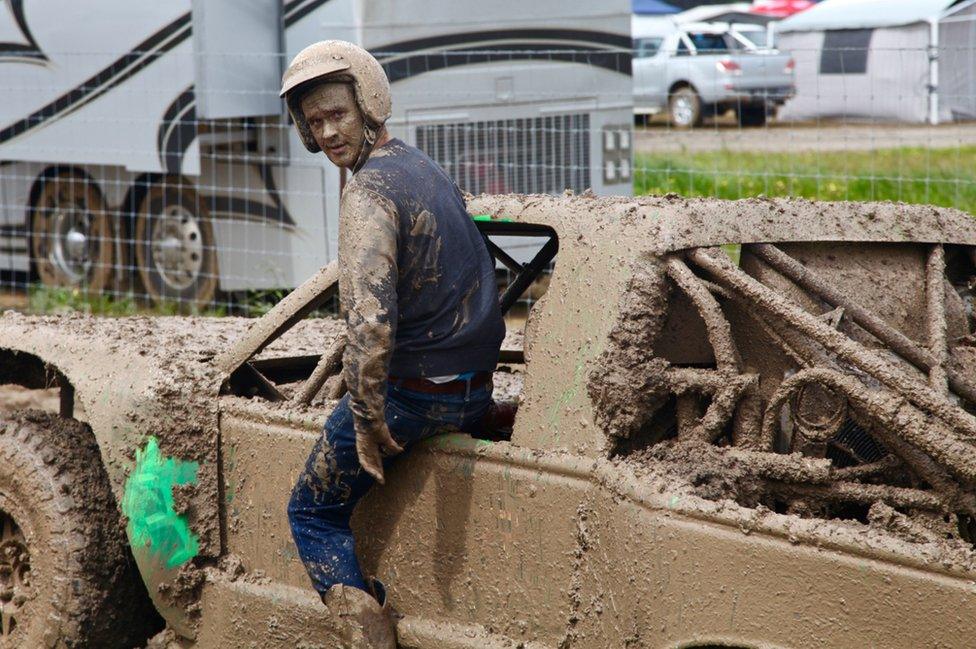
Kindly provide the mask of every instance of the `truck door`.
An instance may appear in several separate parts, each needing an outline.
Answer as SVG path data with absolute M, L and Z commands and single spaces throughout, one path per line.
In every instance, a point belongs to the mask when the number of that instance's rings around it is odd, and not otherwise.
M 662 48 L 663 38 L 659 37 L 639 37 L 634 39 L 634 51 L 633 70 L 635 89 L 635 101 L 637 109 L 655 111 L 661 109 L 667 103 L 666 90 L 666 84 L 665 55 Z

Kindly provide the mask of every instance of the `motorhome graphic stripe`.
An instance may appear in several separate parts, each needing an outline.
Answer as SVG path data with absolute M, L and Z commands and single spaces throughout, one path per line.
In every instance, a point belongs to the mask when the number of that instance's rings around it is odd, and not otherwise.
M 80 85 L 41 108 L 25 118 L 0 129 L 0 145 L 12 139 L 45 125 L 52 119 L 62 117 L 84 106 L 123 82 L 187 39 L 192 34 L 191 13 L 187 12 L 151 36 L 113 63 Z M 330 0 L 293 0 L 285 3 L 283 12 L 286 27 L 292 25 Z M 24 22 L 25 35 L 30 35 Z M 19 0 L 13 5 L 20 6 Z
M 424 73 L 451 67 L 489 62 L 524 60 L 538 60 L 571 62 L 598 67 L 630 76 L 632 72 L 631 53 L 553 43 L 542 44 L 534 42 L 513 42 L 502 45 L 481 45 L 473 50 L 443 50 L 433 55 L 429 52 L 419 53 L 414 55 L 379 58 L 391 83 Z
M 330 0 L 296 0 L 291 2 L 286 3 L 284 9 L 284 21 L 285 27 L 289 27 L 300 20 L 307 15 Z
M 281 198 L 280 192 L 276 186 L 274 181 L 272 165 L 268 164 L 259 164 L 258 169 L 265 187 L 265 189 L 272 200 L 278 212 L 278 216 L 277 221 L 285 225 L 292 226 L 297 226 L 294 220 L 291 216 Z
M 190 16 L 187 12 L 139 44 L 132 50 L 78 86 L 33 113 L 27 117 L 0 130 L 0 144 L 40 127 L 53 118 L 60 118 L 76 110 L 93 101 L 132 76 L 184 41 L 190 36 L 192 28 Z
M 278 205 L 271 205 L 257 201 L 235 197 L 212 195 L 203 198 L 209 213 L 212 217 L 263 223 L 274 223 L 286 228 L 294 228 L 296 224 L 284 208 Z
M 455 66 L 487 62 L 515 60 L 555 60 L 573 62 L 600 67 L 630 76 L 632 62 L 630 37 L 618 34 L 584 30 L 524 29 L 520 30 L 500 30 L 458 33 L 388 44 L 371 50 L 384 66 L 391 83 L 423 73 Z
M 436 51 L 447 49 L 475 49 L 470 45 L 499 41 L 519 41 L 524 42 L 537 41 L 578 43 L 582 46 L 593 48 L 594 46 L 631 52 L 632 42 L 630 35 L 591 30 L 558 29 L 548 28 L 526 28 L 528 29 L 493 30 L 453 33 L 398 42 L 379 47 L 371 48 L 372 53 L 381 52 L 384 56 L 400 53 L 415 53 L 421 50 Z
M 23 0 L 6 0 L 17 27 L 27 43 L 0 43 L 0 59 L 22 60 L 31 63 L 46 63 L 49 59 L 40 49 L 27 24 L 24 13 Z
M 180 174 L 182 167 L 182 162 L 186 151 L 197 136 L 197 118 L 195 110 L 195 100 L 194 87 L 190 86 L 174 100 L 167 109 L 158 130 L 157 137 L 157 149 L 161 164 L 164 170 L 171 174 Z

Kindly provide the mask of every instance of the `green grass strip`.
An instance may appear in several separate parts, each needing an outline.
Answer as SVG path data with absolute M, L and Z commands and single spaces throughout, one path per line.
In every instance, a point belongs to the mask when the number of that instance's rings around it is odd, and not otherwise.
M 873 151 L 780 153 L 719 151 L 681 154 L 638 154 L 635 158 L 634 190 L 636 195 L 676 193 L 683 196 L 735 199 L 759 196 L 791 196 L 822 200 L 880 201 L 887 200 L 956 208 L 976 214 L 976 146 L 961 146 L 947 149 L 933 149 L 906 147 Z

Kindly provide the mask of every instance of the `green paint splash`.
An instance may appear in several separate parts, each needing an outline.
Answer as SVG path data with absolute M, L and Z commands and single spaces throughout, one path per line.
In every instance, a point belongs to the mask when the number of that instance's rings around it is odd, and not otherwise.
M 490 222 L 494 221 L 499 222 L 509 223 L 513 222 L 512 219 L 507 218 L 503 218 L 493 219 L 491 215 L 484 214 L 482 215 L 474 215 L 471 217 L 473 221 L 480 222 Z
M 177 513 L 174 508 L 173 487 L 179 485 L 196 484 L 199 465 L 195 462 L 179 460 L 161 455 L 156 437 L 150 437 L 145 449 L 136 451 L 136 466 L 126 482 L 121 508 L 128 519 L 128 535 L 134 548 L 147 547 L 151 556 L 158 557 L 167 569 L 176 568 L 196 556 L 199 550 L 198 538 L 191 530 L 184 516 Z

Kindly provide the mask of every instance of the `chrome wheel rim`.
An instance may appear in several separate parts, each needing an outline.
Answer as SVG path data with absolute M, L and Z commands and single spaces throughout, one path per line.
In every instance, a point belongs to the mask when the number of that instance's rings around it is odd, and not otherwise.
M 692 100 L 685 96 L 679 96 L 674 99 L 672 103 L 672 117 L 677 124 L 684 126 L 691 124 L 694 112 L 694 108 Z
M 203 265 L 203 243 L 199 220 L 196 215 L 181 205 L 172 205 L 163 209 L 162 213 L 155 217 L 150 235 L 150 244 L 153 267 L 166 285 L 174 290 L 184 290 L 192 286 L 199 276 Z
M 31 581 L 30 554 L 23 532 L 9 514 L 0 509 L 0 638 L 10 637 L 18 627 L 25 625 L 26 605 L 33 597 L 34 593 Z
M 90 212 L 84 199 L 79 198 L 75 201 L 67 200 L 59 193 L 47 221 L 46 234 L 48 241 L 47 259 L 57 271 L 70 283 L 81 283 L 90 273 L 94 259 L 97 255 L 95 248 L 98 242 L 93 230 L 94 215 Z

